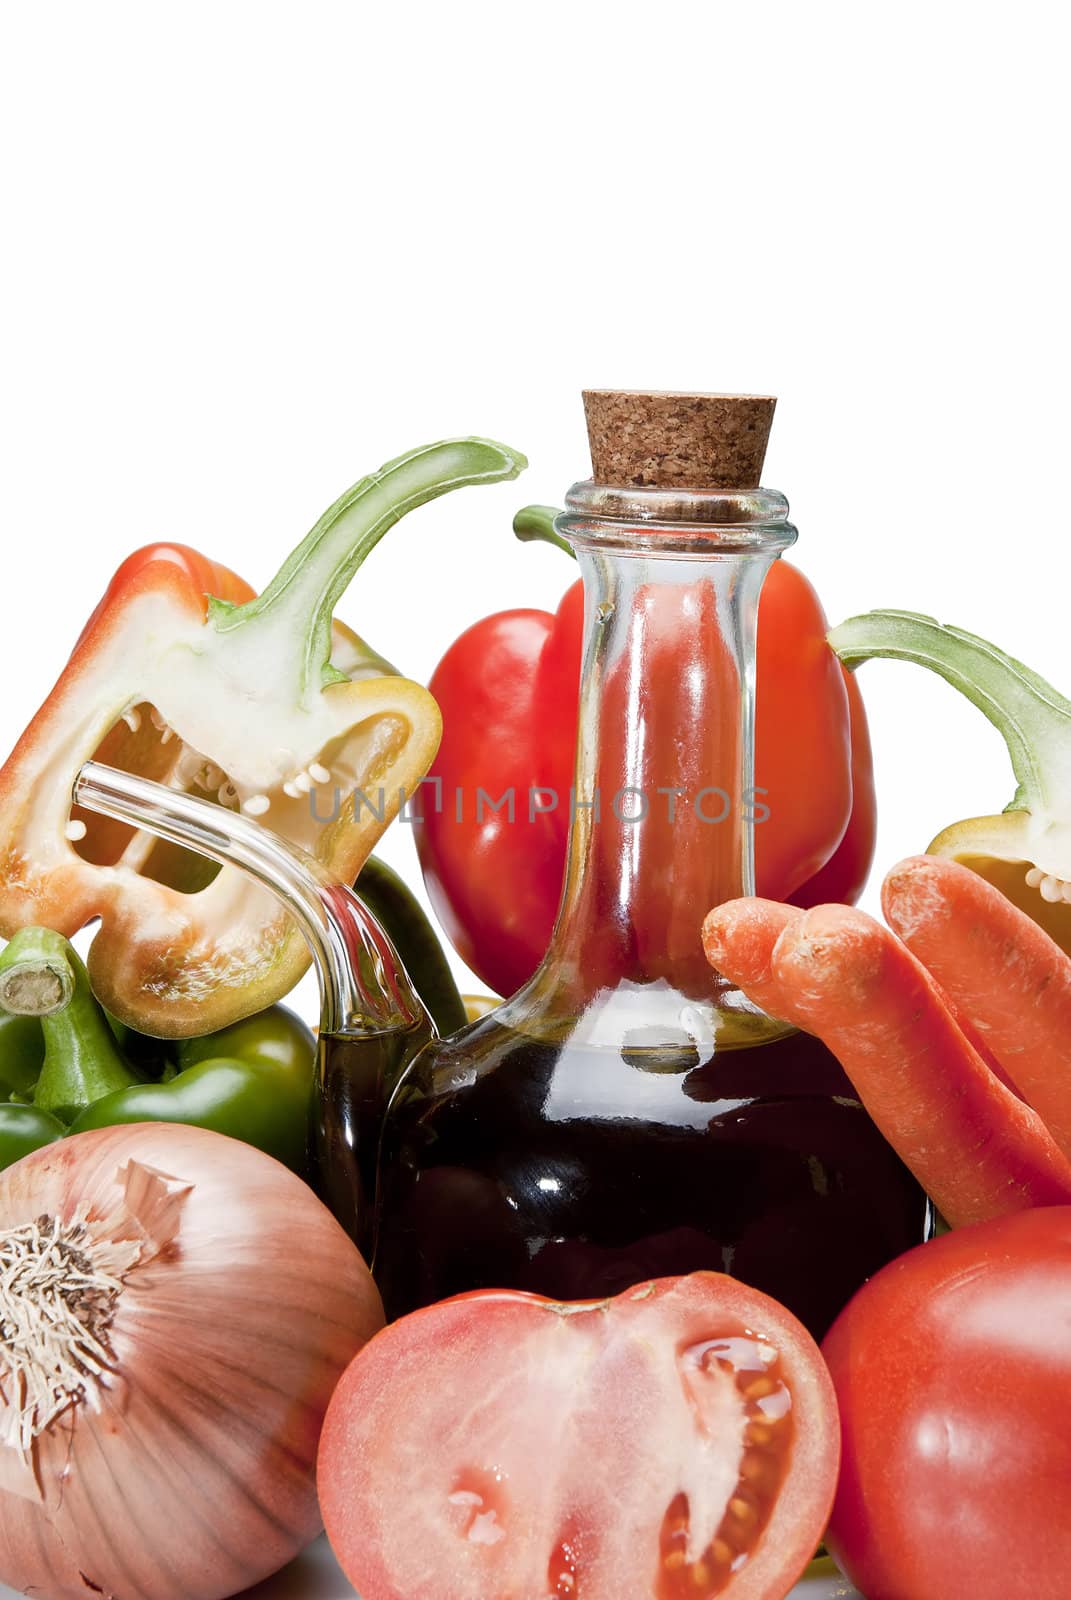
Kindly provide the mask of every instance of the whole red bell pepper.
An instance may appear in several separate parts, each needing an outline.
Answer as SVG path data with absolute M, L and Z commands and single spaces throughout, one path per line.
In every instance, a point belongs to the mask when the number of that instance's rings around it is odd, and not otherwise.
M 424 876 L 435 910 L 458 952 L 485 984 L 509 995 L 531 976 L 549 943 L 562 888 L 570 810 L 568 803 L 550 804 L 550 793 L 568 800 L 575 756 L 583 619 L 582 583 L 571 585 L 555 613 L 524 608 L 496 613 L 472 626 L 450 646 L 428 684 L 443 713 L 444 731 L 415 833 Z M 868 729 L 858 688 L 826 642 L 828 622 L 813 586 L 797 568 L 778 560 L 766 578 L 759 609 L 755 782 L 768 817 L 755 829 L 758 893 L 802 906 L 858 898 L 869 871 L 875 841 L 875 801 Z M 514 525 L 519 537 L 565 544 L 552 532 L 553 509 L 533 506 L 519 513 Z M 512 791 L 513 806 L 496 804 Z

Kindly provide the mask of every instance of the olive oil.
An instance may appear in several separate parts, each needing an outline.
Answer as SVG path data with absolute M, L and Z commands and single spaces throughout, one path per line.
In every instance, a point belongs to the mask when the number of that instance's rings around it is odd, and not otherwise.
M 707 1270 L 729 1273 L 783 1301 L 819 1338 L 865 1277 L 927 1236 L 927 1204 L 916 1183 L 870 1121 L 834 1058 L 819 1041 L 799 1033 L 689 1063 L 676 1051 L 553 1045 L 503 1026 L 491 1015 L 418 1056 L 395 1093 L 384 1139 L 374 1267 L 391 1318 L 452 1294 L 478 1288 L 516 1288 L 567 1300 L 615 1294 L 644 1278 Z
M 378 1146 L 385 1106 L 403 1063 L 408 1062 L 428 1037 L 428 1027 L 422 1019 L 411 1027 L 333 1035 L 320 1033 L 317 1089 L 311 1109 L 310 1146 L 314 1185 L 324 1201 L 369 1260 L 374 1246 L 373 1200 L 376 1192 Z

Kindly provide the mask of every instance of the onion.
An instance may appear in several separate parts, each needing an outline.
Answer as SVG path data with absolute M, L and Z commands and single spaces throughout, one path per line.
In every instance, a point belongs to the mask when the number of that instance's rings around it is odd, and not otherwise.
M 192 1127 L 146 1124 L 91 1131 L 45 1147 L 0 1175 L 0 1579 L 21 1591 L 55 1600 L 103 1595 L 118 1600 L 223 1600 L 284 1566 L 320 1531 L 314 1468 L 326 1403 L 349 1360 L 384 1323 L 379 1295 L 356 1248 L 304 1183 L 275 1161 L 243 1143 Z

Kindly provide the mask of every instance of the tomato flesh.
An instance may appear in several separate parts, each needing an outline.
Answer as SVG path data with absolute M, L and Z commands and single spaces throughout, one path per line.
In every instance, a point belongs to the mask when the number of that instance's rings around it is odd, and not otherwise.
M 823 1346 L 841 1405 L 844 1463 L 827 1541 L 840 1566 L 871 1600 L 928 1600 L 966 1596 L 973 1600 L 1065 1600 L 1071 1589 L 1071 1207 L 1039 1208 L 954 1232 L 899 1257 L 864 1286 L 834 1324 Z
M 721 1275 L 702 1273 L 644 1284 L 612 1300 L 564 1305 L 521 1293 L 479 1292 L 429 1307 L 385 1329 L 346 1373 L 328 1411 L 320 1449 L 319 1488 L 327 1532 L 345 1572 L 366 1600 L 782 1600 L 821 1538 L 836 1482 L 839 1436 L 831 1386 L 816 1345 L 788 1312 L 761 1294 Z

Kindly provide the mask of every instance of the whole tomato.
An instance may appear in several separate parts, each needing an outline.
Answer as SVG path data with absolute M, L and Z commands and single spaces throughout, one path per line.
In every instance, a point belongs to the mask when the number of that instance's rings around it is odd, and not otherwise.
M 842 1419 L 842 1469 L 827 1541 L 840 1566 L 870 1600 L 1064 1600 L 1071 1591 L 1071 1207 L 1034 1209 L 958 1231 L 913 1250 L 881 1271 L 858 1293 L 831 1329 L 823 1347 L 837 1393 Z

